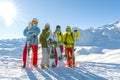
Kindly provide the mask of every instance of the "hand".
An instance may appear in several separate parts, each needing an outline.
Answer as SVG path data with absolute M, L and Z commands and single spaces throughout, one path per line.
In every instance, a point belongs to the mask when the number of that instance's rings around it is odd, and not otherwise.
M 31 32 L 32 31 L 27 31 L 27 34 L 30 34 Z
M 35 33 L 32 34 L 33 36 L 37 34 Z

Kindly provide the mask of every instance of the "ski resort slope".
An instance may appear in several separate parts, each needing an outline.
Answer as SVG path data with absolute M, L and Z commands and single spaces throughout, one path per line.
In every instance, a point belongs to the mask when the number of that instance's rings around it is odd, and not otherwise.
M 73 68 L 69 68 L 63 67 L 53 68 L 45 69 L 35 68 L 32 70 L 28 69 L 30 68 L 22 69 L 22 68 L 17 66 L 17 65 L 19 61 L 18 59 L 8 57 L 4 57 L 3 59 L 1 58 L 2 63 L 1 61 L 0 64 L 1 62 L 0 70 L 1 68 L 0 72 L 1 76 L 0 74 L 0 80 L 97 80 L 95 79 L 100 80 L 106 80 L 105 78 L 101 77 L 90 72 L 86 69 L 81 67 Z M 6 60 L 3 60 L 4 59 Z
M 116 49 L 118 50 L 102 50 L 106 53 L 102 54 L 96 54 L 82 55 L 78 55 L 76 52 L 76 58 L 77 64 L 76 62 L 76 67 L 72 68 L 64 67 L 51 68 L 45 69 L 35 68 L 32 70 L 31 70 L 28 68 L 24 69 L 20 67 L 21 63 L 21 58 L 6 56 L 1 56 L 0 59 L 0 80 L 119 80 L 120 78 L 120 63 L 119 65 L 120 58 L 119 60 L 120 53 L 119 55 L 120 49 Z M 82 48 L 80 47 L 79 47 L 78 50 Z M 40 66 L 40 63 L 39 64 Z
M 89 52 L 88 48 L 89 49 L 90 48 L 94 50 L 92 46 L 90 47 L 91 46 L 87 47 L 77 47 L 77 51 L 75 51 L 80 53 L 76 53 L 77 58 L 76 56 L 76 61 L 81 62 L 93 62 L 106 63 L 119 64 L 120 64 L 120 57 L 119 59 L 120 53 L 120 49 L 116 49 L 110 50 L 112 49 L 104 49 L 100 52 L 103 52 L 100 54 L 93 53 L 84 55 L 86 53 L 87 53 L 87 50 Z M 81 50 L 84 48 L 84 51 Z M 84 54 L 82 54 L 83 52 Z

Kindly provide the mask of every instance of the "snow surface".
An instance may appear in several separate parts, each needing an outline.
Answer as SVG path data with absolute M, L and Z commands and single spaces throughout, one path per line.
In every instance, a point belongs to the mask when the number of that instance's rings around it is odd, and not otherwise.
M 119 46 L 120 40 L 120 21 L 115 22 L 115 23 L 103 26 L 96 28 L 97 29 L 92 28 L 85 30 L 81 30 L 77 27 L 76 27 L 81 33 L 81 38 L 77 40 L 75 47 L 76 63 L 76 67 L 72 68 L 65 67 L 49 68 L 47 69 L 33 68 L 33 70 L 31 70 L 28 68 L 25 69 L 21 68 L 22 62 L 22 51 L 24 47 L 25 39 L 14 39 L 0 40 L 0 80 L 120 80 L 120 57 L 119 59 L 120 53 L 120 44 Z M 39 45 L 39 61 L 38 65 L 40 66 L 41 58 L 41 48 Z

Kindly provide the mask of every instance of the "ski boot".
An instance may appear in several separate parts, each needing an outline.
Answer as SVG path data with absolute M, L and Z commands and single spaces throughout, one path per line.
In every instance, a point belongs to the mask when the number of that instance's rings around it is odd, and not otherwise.
M 23 68 L 27 67 L 26 66 L 25 63 L 22 67 Z
M 49 64 L 47 64 L 46 67 L 49 68 Z
M 34 67 L 38 67 L 38 65 L 34 65 Z
M 45 69 L 46 67 L 43 65 L 41 65 L 41 69 Z

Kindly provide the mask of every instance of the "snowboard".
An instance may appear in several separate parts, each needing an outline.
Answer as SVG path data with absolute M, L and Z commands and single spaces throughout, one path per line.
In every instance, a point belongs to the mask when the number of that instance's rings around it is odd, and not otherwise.
M 58 62 L 58 58 L 56 52 L 56 48 L 53 46 L 50 47 L 49 58 L 49 66 L 52 67 L 57 67 Z
M 60 51 L 59 47 L 55 47 L 53 50 L 52 54 L 50 56 L 50 60 L 49 58 L 50 63 L 49 61 L 51 67 L 64 67 L 65 62 L 65 58 L 64 60 Z
M 48 39 L 47 40 L 48 44 L 49 56 L 50 56 L 49 61 L 49 66 L 52 67 L 64 66 L 64 63 L 62 59 L 60 59 L 62 55 L 61 51 L 59 46 L 57 46 L 58 38 L 57 34 L 53 32 L 52 34 L 52 31 Z

